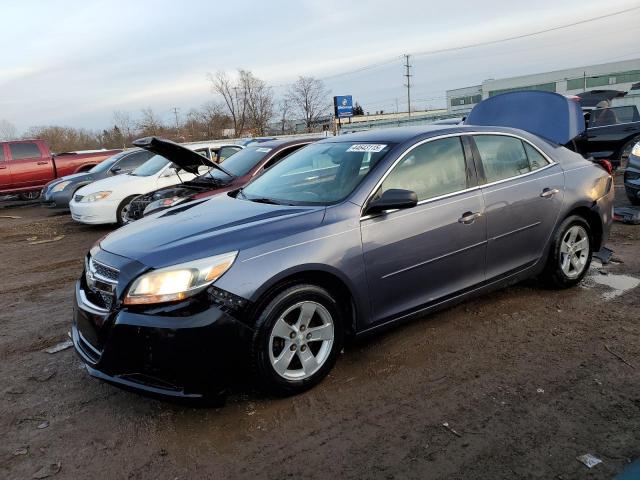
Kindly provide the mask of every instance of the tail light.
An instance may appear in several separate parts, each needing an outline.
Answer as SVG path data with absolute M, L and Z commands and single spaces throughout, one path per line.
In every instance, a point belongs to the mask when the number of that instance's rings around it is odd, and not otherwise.
M 610 175 L 613 175 L 613 166 L 611 162 L 609 160 L 605 159 L 599 159 L 595 162 L 599 165 Z

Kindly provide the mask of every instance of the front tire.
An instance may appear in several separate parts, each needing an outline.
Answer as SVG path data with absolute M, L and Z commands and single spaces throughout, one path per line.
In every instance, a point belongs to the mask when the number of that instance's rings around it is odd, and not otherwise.
M 122 226 L 130 222 L 127 215 L 130 202 L 138 195 L 134 195 L 126 198 L 119 204 L 116 214 L 117 222 L 118 226 Z
M 332 294 L 324 288 L 309 284 L 299 284 L 286 289 L 277 295 L 262 309 L 257 313 L 258 318 L 251 348 L 252 370 L 262 388 L 273 394 L 285 396 L 299 393 L 312 387 L 321 381 L 331 370 L 342 347 L 343 339 L 343 324 L 342 313 L 338 303 Z
M 589 224 L 580 216 L 574 215 L 565 219 L 560 225 L 554 234 L 546 266 L 541 277 L 544 282 L 552 288 L 563 289 L 577 285 L 587 273 L 592 259 L 593 237 Z

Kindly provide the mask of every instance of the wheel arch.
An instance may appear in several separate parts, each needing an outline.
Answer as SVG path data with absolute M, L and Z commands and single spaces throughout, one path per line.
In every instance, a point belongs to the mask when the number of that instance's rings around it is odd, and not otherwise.
M 313 264 L 309 265 L 300 265 L 279 273 L 263 284 L 252 296 L 254 314 L 263 307 L 279 293 L 294 284 L 307 283 L 323 287 L 335 296 L 345 315 L 344 322 L 345 334 L 350 335 L 355 334 L 357 317 L 361 309 L 357 304 L 355 296 L 349 282 L 338 270 L 325 265 Z
M 580 205 L 578 206 L 574 206 L 562 219 L 562 221 L 571 216 L 578 216 L 583 218 L 589 225 L 593 238 L 593 251 L 596 252 L 602 247 L 602 241 L 604 230 L 600 216 L 594 209 L 586 205 Z

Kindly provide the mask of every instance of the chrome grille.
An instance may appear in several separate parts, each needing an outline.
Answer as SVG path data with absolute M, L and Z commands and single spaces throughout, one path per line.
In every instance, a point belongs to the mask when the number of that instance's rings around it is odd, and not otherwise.
M 74 199 L 76 202 L 80 202 L 84 197 L 83 195 L 76 194 L 74 197 Z
M 90 268 L 93 273 L 100 278 L 104 280 L 113 282 L 117 283 L 119 272 L 117 269 L 108 266 L 98 262 L 90 258 Z
M 89 257 L 86 263 L 86 272 L 85 276 L 88 289 L 87 297 L 98 306 L 107 310 L 111 310 L 115 301 L 115 289 L 118 281 L 119 271 L 114 268 L 96 261 Z

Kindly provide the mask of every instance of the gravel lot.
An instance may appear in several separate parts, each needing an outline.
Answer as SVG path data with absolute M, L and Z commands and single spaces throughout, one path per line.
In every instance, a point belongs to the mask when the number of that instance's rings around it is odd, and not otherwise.
M 640 227 L 615 223 L 609 245 L 619 262 L 592 268 L 582 287 L 560 292 L 544 290 L 532 281 L 466 303 L 347 347 L 331 375 L 318 387 L 295 398 L 273 399 L 250 391 L 233 394 L 223 408 L 199 408 L 162 402 L 118 389 L 88 377 L 71 348 L 50 355 L 43 350 L 66 340 L 71 318 L 73 284 L 81 270 L 83 254 L 110 228 L 92 228 L 73 223 L 70 218 L 33 205 L 0 209 L 1 280 L 0 285 L 0 478 L 179 478 L 400 478 L 469 479 L 532 478 L 555 479 L 611 478 L 640 455 L 640 287 L 622 292 L 640 279 Z M 588 452 L 604 461 L 590 470 L 575 459 Z

